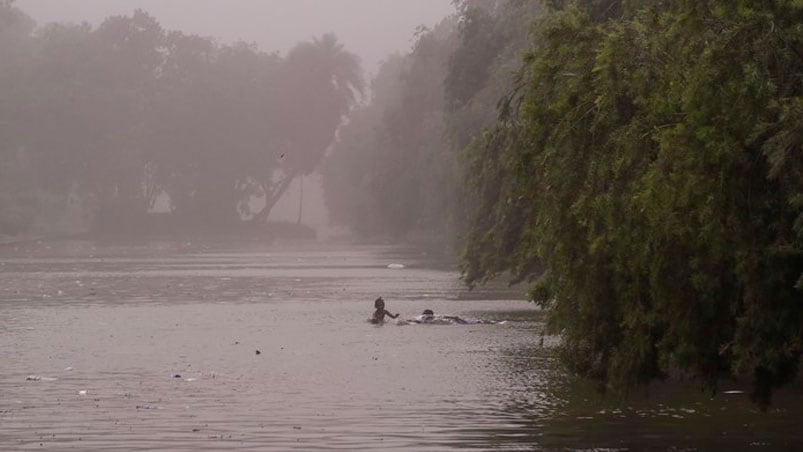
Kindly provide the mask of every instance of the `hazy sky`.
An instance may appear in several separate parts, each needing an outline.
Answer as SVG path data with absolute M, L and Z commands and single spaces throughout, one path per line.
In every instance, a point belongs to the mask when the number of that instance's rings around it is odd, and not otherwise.
M 255 43 L 263 50 L 284 52 L 298 42 L 333 31 L 349 50 L 361 56 L 365 71 L 374 72 L 379 61 L 392 52 L 409 50 L 416 26 L 421 25 L 431 26 L 454 11 L 450 0 L 17 0 L 16 5 L 30 15 L 40 24 L 56 21 L 80 22 L 85 21 L 95 25 L 110 15 L 129 14 L 138 7 L 155 16 L 164 28 L 219 38 L 224 42 L 242 40 Z

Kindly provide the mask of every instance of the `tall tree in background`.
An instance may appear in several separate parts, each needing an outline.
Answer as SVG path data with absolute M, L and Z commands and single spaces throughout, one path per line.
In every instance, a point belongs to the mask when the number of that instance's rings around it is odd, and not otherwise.
M 277 119 L 282 142 L 274 152 L 275 157 L 280 160 L 281 172 L 268 171 L 256 177 L 260 185 L 265 206 L 254 214 L 253 221 L 264 221 L 277 201 L 296 177 L 312 173 L 318 166 L 335 137 L 335 133 L 356 100 L 356 96 L 362 93 L 364 85 L 358 57 L 344 49 L 333 34 L 327 34 L 319 39 L 300 44 L 293 48 L 284 59 L 278 82 L 278 103 L 283 108 Z
M 339 139 L 323 168 L 326 199 L 333 221 L 349 227 L 357 236 L 364 238 L 382 237 L 438 243 L 446 251 L 452 251 L 467 221 L 470 203 L 463 194 L 463 182 L 474 175 L 465 173 L 463 148 L 483 133 L 483 128 L 494 125 L 497 102 L 509 89 L 520 64 L 522 50 L 529 46 L 528 31 L 531 20 L 543 11 L 542 3 L 518 0 L 456 1 L 457 15 L 445 19 L 432 30 L 420 29 L 410 53 L 388 57 L 373 82 L 370 101 L 355 112 L 339 134 Z
M 121 223 L 144 211 L 147 202 L 140 187 L 144 162 L 143 118 L 148 114 L 148 94 L 153 90 L 156 72 L 162 60 L 158 47 L 162 36 L 161 28 L 152 17 L 138 10 L 132 17 L 111 17 L 94 31 L 87 25 L 53 24 L 40 29 L 22 48 L 28 49 L 30 62 L 26 79 L 15 89 L 6 84 L 1 91 L 19 93 L 11 103 L 3 105 L 3 110 L 17 112 L 19 123 L 8 135 L 19 141 L 31 170 L 30 179 L 35 187 L 28 192 L 36 195 L 38 212 L 44 227 L 57 224 L 67 205 L 79 198 L 94 208 L 97 218 L 121 217 Z
M 381 236 L 397 238 L 423 232 L 440 237 L 449 214 L 445 203 L 451 190 L 452 179 L 446 175 L 447 149 L 444 145 L 443 84 L 449 55 L 454 47 L 454 19 L 449 19 L 436 26 L 434 30 L 420 29 L 414 47 L 408 55 L 390 57 L 382 66 L 372 85 L 372 100 L 358 110 L 341 131 L 340 138 L 323 168 L 325 193 L 333 218 L 359 234 L 370 237 Z
M 204 224 L 208 227 L 223 227 L 237 224 L 243 211 L 237 207 L 255 192 L 253 178 L 274 167 L 273 151 L 278 141 L 275 117 L 279 109 L 273 87 L 280 62 L 278 56 L 261 53 L 243 43 L 221 47 L 208 39 L 172 33 L 168 36 L 169 50 L 166 64 L 160 80 L 161 95 L 156 102 L 149 129 L 153 135 L 150 160 L 153 164 L 154 193 L 163 192 L 169 196 L 172 212 L 184 222 Z
M 390 105 L 398 105 L 401 93 L 400 77 L 407 63 L 407 59 L 399 55 L 392 55 L 381 64 L 378 72 L 371 82 L 371 98 L 369 102 L 358 106 L 351 113 L 347 124 L 341 128 L 331 153 L 327 156 L 322 165 L 323 186 L 331 223 L 347 227 L 358 237 L 369 237 L 377 235 L 387 227 L 385 220 L 378 212 L 376 193 L 382 186 L 378 178 L 385 111 Z
M 32 95 L 28 81 L 33 67 L 33 55 L 31 34 L 35 25 L 33 21 L 8 0 L 0 0 L 0 81 L 0 105 L 7 108 L 0 107 L 0 233 L 18 233 L 31 227 L 35 219 L 36 209 L 34 172 L 35 166 L 31 159 L 31 154 L 21 131 L 31 120 L 31 105 L 24 108 L 8 108 L 8 106 L 23 107 L 25 99 Z
M 113 222 L 115 227 L 124 225 L 145 212 L 150 203 L 142 184 L 148 162 L 146 152 L 148 133 L 146 122 L 152 111 L 159 71 L 163 64 L 165 32 L 155 18 L 137 9 L 131 16 L 114 16 L 106 19 L 93 33 L 93 47 L 85 51 L 93 63 L 89 81 L 91 87 L 90 93 L 74 93 L 76 97 L 88 97 L 93 102 L 89 106 L 95 141 L 88 144 L 90 156 L 84 159 L 78 154 L 67 153 L 67 157 L 83 163 L 87 170 L 81 179 L 94 182 L 94 192 L 99 198 L 100 220 Z

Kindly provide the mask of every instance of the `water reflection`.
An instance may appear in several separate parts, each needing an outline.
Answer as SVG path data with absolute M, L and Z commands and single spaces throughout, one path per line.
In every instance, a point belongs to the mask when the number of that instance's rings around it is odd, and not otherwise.
M 528 314 L 524 312 L 507 312 L 505 316 L 519 322 L 530 322 L 527 329 L 540 332 L 531 336 L 519 338 L 517 343 L 496 350 L 492 361 L 489 365 L 489 380 L 494 382 L 489 388 L 489 398 L 496 401 L 493 413 L 493 420 L 486 425 L 463 430 L 461 443 L 479 448 L 490 448 L 504 450 L 529 450 L 541 447 L 545 421 L 559 413 L 563 405 L 562 400 L 555 396 L 559 389 L 555 387 L 553 377 L 560 374 L 560 370 L 551 351 L 540 343 L 539 336 L 543 326 L 540 312 L 535 311 Z
M 745 389 L 712 395 L 691 383 L 667 382 L 653 384 L 624 398 L 598 393 L 591 383 L 564 376 L 556 395 L 565 401 L 561 409 L 546 420 L 541 445 L 547 448 L 572 449 L 607 448 L 615 450 L 757 450 L 799 450 L 803 445 L 803 435 L 800 430 L 803 413 L 803 389 L 799 385 L 779 392 L 775 405 L 763 413 L 750 401 Z
M 803 450 L 803 384 L 799 381 L 791 387 L 779 391 L 772 407 L 763 413 L 748 399 L 749 388 L 733 383 L 724 382 L 721 393 L 713 395 L 690 383 L 657 383 L 622 398 L 599 393 L 593 383 L 567 375 L 557 360 L 554 351 L 558 338 L 545 335 L 543 343 L 539 339 L 544 327 L 542 311 L 522 311 L 519 316 L 513 311 L 498 314 L 521 323 L 522 329 L 530 331 L 529 335 L 516 338 L 493 354 L 489 375 L 498 382 L 490 398 L 499 402 L 493 421 L 487 425 L 463 430 L 462 444 L 485 445 L 497 449 L 534 450 L 677 451 L 731 450 L 736 451 L 775 450 Z

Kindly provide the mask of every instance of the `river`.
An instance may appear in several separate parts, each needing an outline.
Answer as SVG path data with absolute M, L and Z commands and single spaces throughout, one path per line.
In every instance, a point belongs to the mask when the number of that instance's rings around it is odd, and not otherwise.
M 0 245 L 0 450 L 382 450 L 803 450 L 803 392 L 799 385 L 781 392 L 767 413 L 754 408 L 741 385 L 726 383 L 715 398 L 690 384 L 658 385 L 622 400 L 598 394 L 588 383 L 570 378 L 557 364 L 554 351 L 558 338 L 543 336 L 544 314 L 522 298 L 524 289 L 498 284 L 469 291 L 463 287 L 453 266 L 423 251 L 384 246 L 358 246 L 306 244 L 261 246 L 252 243 L 171 241 L 125 244 L 64 240 Z M 369 325 L 375 297 L 383 296 L 389 310 L 409 319 L 425 309 L 497 322 L 477 325 Z

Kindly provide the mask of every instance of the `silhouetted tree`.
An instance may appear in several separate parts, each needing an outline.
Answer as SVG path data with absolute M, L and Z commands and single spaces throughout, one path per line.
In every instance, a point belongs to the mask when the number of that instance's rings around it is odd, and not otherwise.
M 355 102 L 357 95 L 362 93 L 364 84 L 358 58 L 345 50 L 333 34 L 327 34 L 319 39 L 300 44 L 293 48 L 284 59 L 278 85 L 278 103 L 282 110 L 277 116 L 281 145 L 274 153 L 280 161 L 281 171 L 264 173 L 259 179 L 265 206 L 254 215 L 254 221 L 264 221 L 275 204 L 295 177 L 312 173 L 321 161 L 328 147 L 332 144 L 336 131 Z

